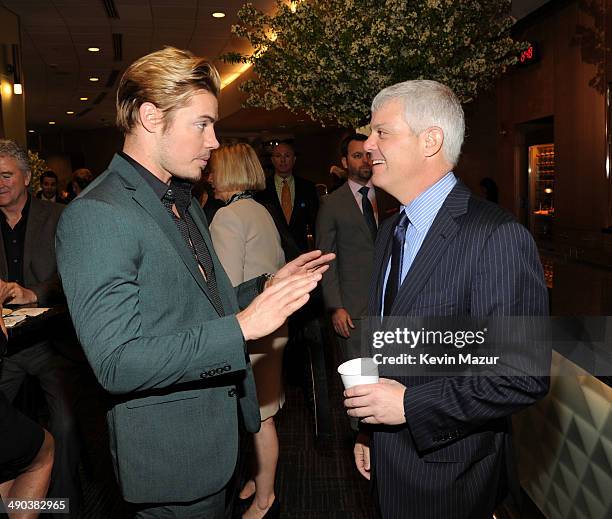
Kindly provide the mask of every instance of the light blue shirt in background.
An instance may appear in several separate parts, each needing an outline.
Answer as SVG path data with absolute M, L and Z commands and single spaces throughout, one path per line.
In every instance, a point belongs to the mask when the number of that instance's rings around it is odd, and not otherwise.
M 401 206 L 401 210 L 405 212 L 410 222 L 407 229 L 404 245 L 401 281 L 403 282 L 436 216 L 445 200 L 458 181 L 451 171 L 432 186 L 422 193 L 407 206 Z M 386 269 L 382 293 L 381 316 L 384 315 L 384 299 L 387 281 L 389 275 L 391 258 Z

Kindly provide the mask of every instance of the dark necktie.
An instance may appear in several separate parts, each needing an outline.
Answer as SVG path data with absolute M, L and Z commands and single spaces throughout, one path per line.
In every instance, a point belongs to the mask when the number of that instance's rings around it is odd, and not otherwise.
M 367 225 L 370 230 L 372 237 L 373 241 L 377 240 L 376 239 L 377 231 L 377 226 L 372 205 L 368 197 L 369 187 L 367 186 L 363 186 L 358 190 L 362 195 L 362 209 L 365 220 Z
M 177 181 L 173 179 L 168 190 L 162 200 L 164 205 L 172 217 L 186 243 L 189 247 L 196 261 L 204 271 L 207 286 L 211 295 L 212 302 L 219 314 L 223 316 L 224 312 L 217 284 L 212 258 L 201 233 L 187 210 L 191 202 L 191 184 L 187 182 Z M 178 219 L 172 210 L 173 203 L 181 217 Z
M 403 255 L 406 232 L 408 226 L 410 222 L 405 212 L 402 209 L 400 217 L 393 234 L 391 265 L 386 285 L 384 299 L 384 316 L 389 316 L 394 302 L 401 284 L 401 272 L 403 261 Z

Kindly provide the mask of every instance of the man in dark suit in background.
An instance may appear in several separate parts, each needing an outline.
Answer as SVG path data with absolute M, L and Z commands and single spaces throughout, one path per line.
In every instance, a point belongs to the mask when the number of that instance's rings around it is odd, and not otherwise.
M 316 216 L 319 205 L 318 197 L 314 183 L 300 177 L 293 175 L 293 169 L 296 162 L 295 152 L 293 146 L 286 142 L 280 142 L 273 149 L 271 157 L 275 173 L 266 179 L 266 189 L 258 194 L 257 199 L 266 206 L 275 208 L 277 214 L 282 215 L 292 237 L 301 252 L 305 252 L 314 248 L 314 232 Z M 295 253 L 293 249 L 284 248 L 285 255 L 287 261 L 293 259 Z M 278 228 L 280 223 L 275 220 Z M 283 234 L 279 228 L 279 233 Z
M 57 272 L 55 249 L 55 231 L 64 206 L 43 201 L 27 193 L 31 175 L 26 152 L 11 140 L 0 140 L 0 227 L 2 235 L 0 241 L 0 282 L 8 285 L 9 298 L 3 303 L 48 306 L 63 302 L 62 289 Z M 18 350 L 5 358 L 0 373 L 0 389 L 10 401 L 14 400 L 27 375 L 36 377 L 46 397 L 50 414 L 49 430 L 55 439 L 55 459 L 49 495 L 56 498 L 70 498 L 71 513 L 76 516 L 80 506 L 80 489 L 78 477 L 78 466 L 80 447 L 75 415 L 77 366 L 56 351 L 48 337 L 37 337 L 33 339 L 27 336 L 27 343 L 13 346 Z
M 398 199 L 403 206 L 397 218 L 390 219 L 378 230 L 369 311 L 372 316 L 471 317 L 547 315 L 548 310 L 546 286 L 535 243 L 526 229 L 500 208 L 476 197 L 451 173 L 458 160 L 464 134 L 464 113 L 452 90 L 436 82 L 421 80 L 397 84 L 381 91 L 372 102 L 372 132 L 365 144 L 373 163 L 373 183 Z M 534 375 L 517 377 L 491 376 L 395 376 L 371 385 L 359 385 L 345 391 L 348 414 L 372 425 L 371 431 L 359 435 L 355 448 L 356 467 L 369 480 L 370 464 L 383 518 L 440 519 L 490 519 L 496 506 L 517 482 L 513 479 L 509 416 L 547 394 L 548 378 Z
M 397 211 L 397 202 L 384 192 L 374 187 L 371 181 L 372 172 L 371 163 L 364 148 L 365 134 L 353 134 L 344 138 L 340 146 L 342 166 L 347 170 L 348 181 L 323 199 L 317 218 L 316 235 L 317 249 L 336 253 L 336 259 L 324 277 L 321 284 L 326 308 L 330 313 L 334 330 L 339 337 L 343 360 L 347 360 L 361 356 L 360 326 L 361 318 L 367 314 L 368 294 L 368 283 L 364 283 L 364 279 L 369 280 L 371 276 L 375 243 L 378 227 L 389 215 Z

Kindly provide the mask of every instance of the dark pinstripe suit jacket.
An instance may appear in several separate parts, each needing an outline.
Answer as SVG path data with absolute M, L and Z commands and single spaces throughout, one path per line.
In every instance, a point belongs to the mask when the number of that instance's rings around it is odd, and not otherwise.
M 512 463 L 509 416 L 544 396 L 548 389 L 548 379 L 543 377 L 393 377 L 407 386 L 404 403 L 407 422 L 403 426 L 374 428 L 371 449 L 375 485 L 383 518 L 410 519 L 469 519 L 490 518 L 495 507 L 517 484 Z M 474 197 L 462 183 L 458 182 L 443 204 L 399 291 L 391 312 L 394 316 L 451 316 L 548 315 L 548 298 L 542 270 L 533 238 L 511 215 L 493 204 Z M 369 310 L 372 315 L 380 315 L 383 280 L 390 253 L 392 233 L 398 218 L 390 218 L 382 225 L 377 238 Z

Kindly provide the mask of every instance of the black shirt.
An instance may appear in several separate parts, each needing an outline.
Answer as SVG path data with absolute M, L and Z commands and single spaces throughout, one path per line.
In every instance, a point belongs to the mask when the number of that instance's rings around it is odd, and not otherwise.
M 4 212 L 0 211 L 2 216 L 0 219 L 0 227 L 2 234 L 7 264 L 8 274 L 6 281 L 15 282 L 22 286 L 25 286 L 24 279 L 23 262 L 25 237 L 30 205 L 30 195 L 28 195 L 26 203 L 22 211 L 20 219 L 13 229 L 8 225 Z

